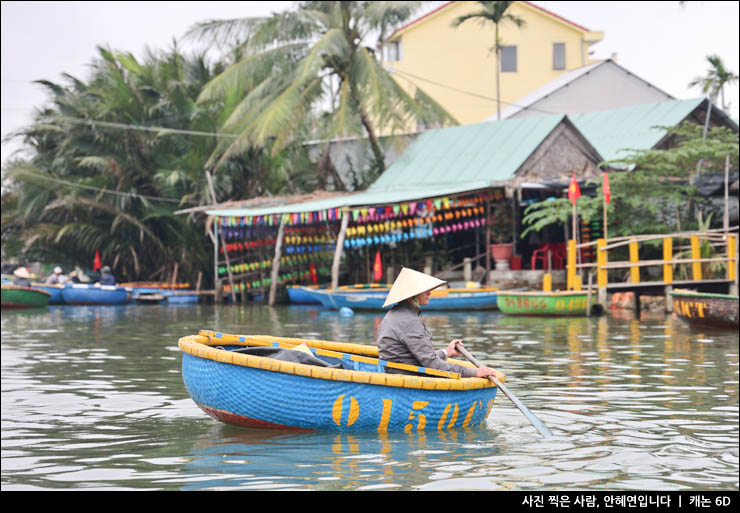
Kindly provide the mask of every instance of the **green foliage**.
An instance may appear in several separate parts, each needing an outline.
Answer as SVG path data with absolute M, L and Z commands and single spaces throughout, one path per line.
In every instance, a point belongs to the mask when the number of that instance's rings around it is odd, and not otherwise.
M 608 230 L 610 236 L 671 232 L 696 228 L 697 216 L 691 212 L 695 209 L 701 211 L 707 208 L 708 200 L 697 193 L 697 188 L 693 185 L 698 163 L 702 162 L 702 173 L 723 172 L 726 158 L 729 154 L 731 169 L 738 169 L 738 135 L 723 127 L 710 129 L 705 140 L 702 135 L 703 127 L 692 123 L 685 123 L 675 127 L 664 127 L 669 141 L 668 149 L 631 150 L 621 159 L 602 163 L 603 167 L 610 168 L 609 179 L 611 194 L 611 203 L 607 205 Z M 533 204 L 526 209 L 523 223 L 528 227 L 523 231 L 522 236 L 533 230 L 538 231 L 548 225 L 568 223 L 572 213 L 572 205 L 567 197 Z M 596 182 L 596 192 L 594 197 L 581 196 L 577 202 L 577 215 L 587 223 L 594 219 L 601 219 L 603 212 L 603 180 Z
M 7 256 L 90 267 L 96 249 L 120 280 L 166 279 L 177 261 L 180 279 L 195 280 L 198 271 L 212 269 L 212 246 L 203 229 L 202 221 L 173 213 L 178 209 L 213 203 L 203 167 L 219 143 L 213 136 L 198 134 L 216 133 L 227 112 L 237 104 L 228 98 L 197 103 L 205 84 L 224 68 L 224 63 L 208 64 L 203 56 L 184 57 L 175 47 L 169 51 L 147 55 L 142 63 L 130 54 L 99 48 L 88 82 L 65 75 L 66 83 L 38 82 L 49 90 L 50 103 L 38 112 L 32 124 L 19 131 L 32 157 L 9 162 L 2 171 L 11 185 L 2 196 L 2 247 Z M 303 185 L 291 183 L 293 169 L 282 152 L 272 157 L 258 149 L 227 159 L 214 180 L 217 199 L 241 198 L 293 188 L 299 193 Z M 306 152 L 290 147 L 296 158 Z
M 339 137 L 367 137 L 374 157 L 373 172 L 385 170 L 384 156 L 376 136 L 381 129 L 391 132 L 407 128 L 410 121 L 442 125 L 456 123 L 431 97 L 418 90 L 412 95 L 400 87 L 375 56 L 375 49 L 365 45 L 364 40 L 376 31 L 382 39 L 392 27 L 408 19 L 420 6 L 421 2 L 305 1 L 296 3 L 296 8 L 267 17 L 204 22 L 189 30 L 188 36 L 223 44 L 238 37 L 246 41 L 241 58 L 210 82 L 200 95 L 199 102 L 221 98 L 247 79 L 250 86 L 242 91 L 233 112 L 223 124 L 221 130 L 238 136 L 235 140 L 222 142 L 209 162 L 218 168 L 231 156 L 243 153 L 248 148 L 269 147 L 274 154 L 292 143 L 308 140 L 329 140 Z M 331 173 L 327 166 L 319 167 L 319 173 Z

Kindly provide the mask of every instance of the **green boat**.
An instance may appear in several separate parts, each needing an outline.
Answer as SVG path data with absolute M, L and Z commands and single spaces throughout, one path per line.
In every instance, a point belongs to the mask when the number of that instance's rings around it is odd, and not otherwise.
M 500 311 L 509 315 L 552 316 L 587 316 L 588 293 L 584 291 L 548 292 L 536 291 L 525 292 L 520 291 L 499 291 L 497 305 Z
M 51 294 L 43 290 L 9 284 L 2 284 L 2 308 L 33 308 L 44 307 L 48 305 Z

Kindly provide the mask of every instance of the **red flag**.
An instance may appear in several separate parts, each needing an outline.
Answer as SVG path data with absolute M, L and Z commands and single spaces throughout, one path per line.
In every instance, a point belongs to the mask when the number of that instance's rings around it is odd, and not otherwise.
M 92 271 L 95 272 L 99 269 L 102 268 L 102 265 L 100 257 L 98 250 L 96 250 Z
M 574 172 L 568 191 L 568 197 L 571 202 L 575 204 L 577 199 L 581 196 L 581 192 L 576 179 L 575 173 Z
M 373 282 L 379 282 L 382 278 L 382 267 L 381 256 L 379 251 L 377 250 L 373 269 L 374 271 Z
M 608 177 L 608 176 L 607 172 L 603 173 L 603 192 L 605 200 L 605 201 L 608 205 L 610 202 L 610 195 L 611 197 L 609 182 Z
M 310 262 L 310 277 L 311 281 L 314 285 L 318 283 L 317 275 L 314 262 Z

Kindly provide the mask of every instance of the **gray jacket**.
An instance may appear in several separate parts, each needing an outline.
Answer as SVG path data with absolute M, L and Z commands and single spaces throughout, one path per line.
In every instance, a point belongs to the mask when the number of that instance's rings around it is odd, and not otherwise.
M 476 369 L 464 367 L 447 362 L 446 349 L 434 350 L 432 342 L 432 335 L 426 327 L 421 318 L 421 313 L 407 301 L 403 301 L 388 311 L 379 327 L 377 343 L 379 350 L 379 358 L 387 361 L 418 366 L 445 371 L 460 373 L 462 377 L 472 377 L 476 375 Z M 397 369 L 386 368 L 387 373 L 411 374 L 415 373 Z

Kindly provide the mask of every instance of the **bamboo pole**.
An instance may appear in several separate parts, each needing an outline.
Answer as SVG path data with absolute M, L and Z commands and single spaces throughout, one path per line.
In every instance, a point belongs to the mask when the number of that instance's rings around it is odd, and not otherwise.
M 217 230 L 222 247 L 223 246 L 229 281 L 230 285 L 233 304 L 236 304 L 235 290 L 228 251 L 222 231 Z M 214 186 L 213 185 L 212 178 L 207 169 L 205 172 L 213 204 L 217 204 Z M 217 265 L 218 259 L 216 259 L 216 267 Z M 215 218 L 214 223 L 215 225 Z
M 285 216 L 283 216 L 279 227 L 271 271 L 271 279 L 268 303 L 269 306 L 274 306 L 276 297 L 276 288 L 277 290 L 279 272 L 283 241 L 284 236 Z
M 350 216 L 349 211 L 342 211 L 342 217 L 340 231 L 338 235 L 332 266 L 332 281 L 331 288 L 337 288 L 338 286 L 339 268 L 344 245 L 345 236 Z

